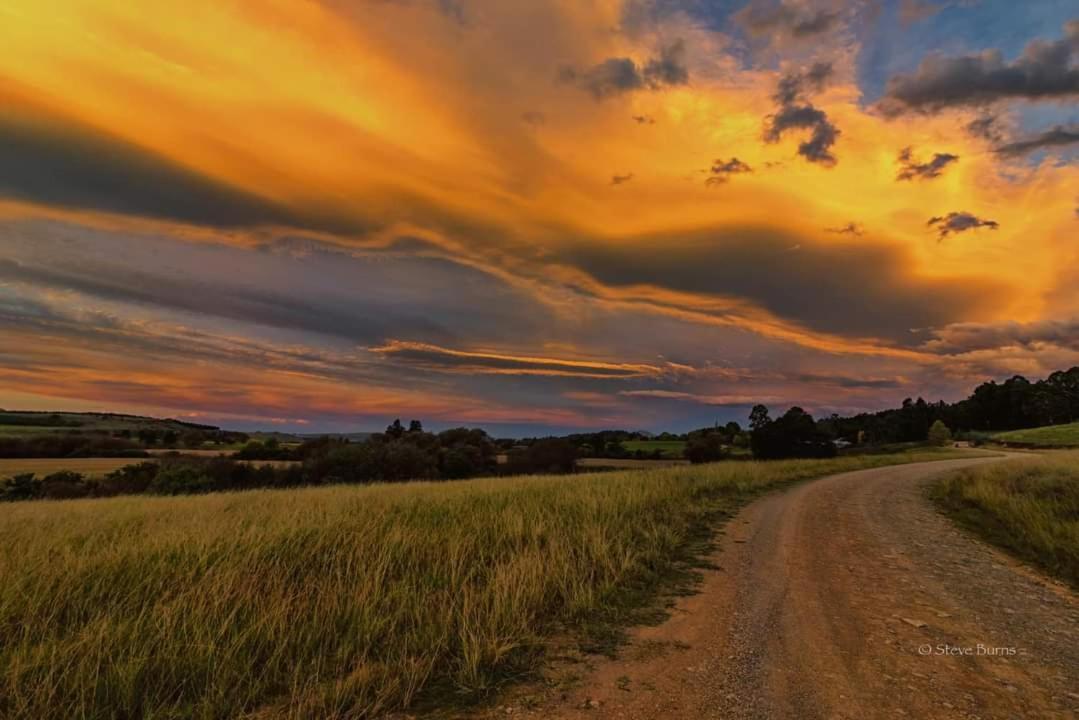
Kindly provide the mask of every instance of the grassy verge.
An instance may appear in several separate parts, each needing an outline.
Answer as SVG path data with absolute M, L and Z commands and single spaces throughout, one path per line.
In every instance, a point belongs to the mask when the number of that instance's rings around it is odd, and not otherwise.
M 962 525 L 989 541 L 1046 570 L 1079 588 L 1079 452 L 1065 452 L 971 468 L 945 477 L 930 487 L 930 494 L 940 507 Z
M 1079 447 L 1079 422 L 1067 424 L 1057 425 L 998 433 L 992 436 L 993 441 L 1005 443 L 1017 443 L 1022 445 L 1052 447 Z
M 945 450 L 889 456 L 847 457 L 824 461 L 745 462 L 587 475 L 265 491 L 176 498 L 123 497 L 103 500 L 14 503 L 0 510 L 0 718 L 254 718 L 369 717 L 437 694 L 440 701 L 475 697 L 536 668 L 551 637 L 595 632 L 631 619 L 698 552 L 717 519 L 757 493 L 791 482 L 847 470 L 954 456 Z

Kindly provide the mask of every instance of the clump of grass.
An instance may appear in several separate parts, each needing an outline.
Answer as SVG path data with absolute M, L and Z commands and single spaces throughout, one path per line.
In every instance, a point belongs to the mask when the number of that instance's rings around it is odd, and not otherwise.
M 976 532 L 986 539 L 1041 567 L 1079 588 L 1079 452 L 1065 452 L 970 468 L 944 477 L 930 488 L 930 495 L 942 508 L 964 526 Z
M 410 706 L 427 692 L 472 699 L 535 667 L 549 638 L 629 616 L 693 552 L 716 516 L 756 493 L 787 482 L 865 467 L 949 456 L 940 452 L 923 455 L 849 457 L 826 461 L 746 462 L 602 474 L 395 485 L 325 487 L 170 498 L 139 497 L 9 504 L 0 514 L 0 718 L 363 718 Z

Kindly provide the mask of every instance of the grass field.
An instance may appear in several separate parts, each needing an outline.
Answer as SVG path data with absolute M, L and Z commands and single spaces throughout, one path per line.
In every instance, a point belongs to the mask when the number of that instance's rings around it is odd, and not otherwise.
M 437 696 L 440 702 L 475 697 L 536 668 L 546 642 L 625 621 L 630 608 L 640 608 L 701 545 L 721 516 L 759 492 L 793 481 L 863 467 L 955 456 L 946 450 L 892 456 L 848 457 L 825 461 L 744 462 L 583 475 L 246 492 L 175 498 L 128 497 L 99 500 L 12 503 L 0 512 L 0 718 L 363 718 Z
M 0 458 L 0 481 L 19 474 L 34 473 L 40 477 L 64 470 L 78 472 L 90 477 L 100 477 L 123 466 L 143 461 L 143 458 Z
M 1079 587 L 1079 452 L 1062 452 L 1016 460 L 965 470 L 942 479 L 930 488 L 931 497 L 960 524 L 976 532 L 987 540 L 1004 548 Z
M 1062 447 L 1079 447 L 1079 422 L 1067 424 L 1057 425 L 998 433 L 993 436 L 994 441 L 1027 444 L 1037 446 Z
M 659 450 L 665 457 L 674 458 L 682 458 L 683 450 L 685 446 L 685 441 L 679 440 L 668 441 L 660 440 L 626 440 L 621 443 L 623 447 L 630 452 L 635 452 L 639 450 L 649 453 Z

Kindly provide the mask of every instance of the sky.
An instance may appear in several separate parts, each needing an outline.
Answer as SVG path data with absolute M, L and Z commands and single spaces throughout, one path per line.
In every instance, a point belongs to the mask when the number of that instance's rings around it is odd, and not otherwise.
M 175 417 L 240 429 L 340 432 L 380 429 L 395 418 L 422 420 L 427 427 L 480 426 L 499 436 L 606 429 L 681 430 L 745 418 L 753 403 L 845 414 L 896 406 L 904 397 L 956 400 L 987 379 L 1044 375 L 1079 363 L 1079 13 L 1071 0 L 949 0 L 158 0 L 9 0 L 0 6 L 0 389 L 0 408 L 113 411 Z

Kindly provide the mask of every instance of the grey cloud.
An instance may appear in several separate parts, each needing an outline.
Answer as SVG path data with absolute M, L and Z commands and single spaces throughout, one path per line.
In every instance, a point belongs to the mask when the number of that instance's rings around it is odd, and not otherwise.
M 999 146 L 994 150 L 1000 154 L 1014 156 L 1022 155 L 1037 150 L 1055 147 L 1062 147 L 1079 143 L 1079 125 L 1074 124 L 1066 126 L 1060 125 L 1032 137 Z
M 1049 320 L 1030 323 L 1007 322 L 1003 323 L 955 323 L 933 332 L 933 339 L 926 343 L 926 349 L 939 353 L 954 354 L 1019 346 L 1029 348 L 1039 345 L 1050 345 L 1073 350 L 1079 350 L 1079 319 Z
M 798 153 L 807 160 L 827 166 L 833 165 L 838 161 L 831 150 L 840 133 L 825 112 L 815 107 L 804 98 L 807 93 L 822 90 L 832 74 L 831 63 L 816 63 L 803 72 L 789 72 L 780 79 L 774 98 L 779 105 L 777 112 L 766 119 L 764 136 L 765 142 L 776 143 L 788 130 L 811 130 L 810 137 L 799 145 Z
M 850 222 L 845 225 L 831 228 L 825 228 L 826 232 L 834 234 L 844 234 L 862 237 L 865 233 L 864 227 L 860 223 Z
M 948 153 L 935 153 L 932 159 L 927 162 L 922 163 L 915 161 L 912 147 L 907 147 L 900 151 L 897 160 L 900 166 L 896 179 L 900 181 L 907 181 L 917 179 L 930 179 L 939 177 L 947 166 L 959 160 L 959 156 Z
M 748 173 L 754 172 L 749 165 L 735 157 L 728 160 L 716 159 L 710 169 L 710 176 L 705 180 L 706 184 L 711 185 L 723 184 L 727 183 L 732 175 Z
M 999 119 L 995 115 L 985 114 L 969 122 L 966 126 L 967 132 L 974 136 L 996 143 L 1001 142 L 1003 137 L 1000 127 Z
M 531 298 L 479 270 L 441 258 L 410 256 L 400 248 L 357 255 L 309 240 L 272 242 L 256 250 L 209 244 L 193 244 L 154 236 L 116 237 L 60 223 L 33 222 L 9 229 L 2 238 L 8 257 L 0 260 L 0 282 L 69 291 L 111 302 L 138 305 L 304 333 L 314 333 L 359 343 L 377 343 L 391 337 L 454 343 L 459 334 L 485 333 L 494 328 L 508 338 L 538 332 L 547 319 Z
M 759 0 L 751 3 L 734 16 L 751 34 L 758 36 L 769 35 L 777 33 L 800 39 L 810 38 L 829 31 L 839 23 L 839 13 L 823 9 L 813 10 L 794 6 L 785 2 L 767 2 Z
M 904 25 L 908 25 L 925 20 L 939 13 L 945 7 L 925 0 L 903 0 L 900 4 L 899 13 L 900 20 Z
M 777 89 L 773 97 L 779 105 L 791 105 L 809 93 L 822 91 L 835 72 L 831 62 L 816 62 L 803 72 L 789 72 L 782 76 L 777 86 Z
M 988 50 L 978 54 L 955 57 L 932 55 L 924 60 L 913 74 L 894 76 L 889 80 L 881 107 L 887 114 L 897 114 L 909 111 L 935 112 L 948 107 L 982 105 L 1001 100 L 1021 98 L 1031 100 L 1062 99 L 1079 94 L 1079 69 L 1075 61 L 1079 51 L 1079 20 L 1072 20 L 1064 25 L 1064 37 L 1057 41 L 1035 40 L 1028 44 L 1018 59 L 1009 63 L 1004 60 L 999 50 Z
M 936 226 L 939 233 L 939 239 L 944 239 L 950 234 L 958 233 L 985 227 L 995 230 L 999 228 L 999 223 L 993 220 L 981 219 L 967 211 L 949 212 L 946 216 L 935 216 L 927 222 L 927 226 Z
M 858 337 L 883 337 L 910 343 L 909 328 L 940 326 L 976 314 L 979 308 L 1004 294 L 996 283 L 968 278 L 924 278 L 907 274 L 912 260 L 901 246 L 841 244 L 816 244 L 805 238 L 778 230 L 748 227 L 719 229 L 676 235 L 648 236 L 614 246 L 581 246 L 566 252 L 565 261 L 591 274 L 599 281 L 612 286 L 652 285 L 687 293 L 747 299 L 777 315 L 816 330 Z
M 641 89 L 659 89 L 663 87 L 686 84 L 689 77 L 685 62 L 685 47 L 682 39 L 660 49 L 659 54 L 640 66 L 633 60 L 627 57 L 609 58 L 590 68 L 582 70 L 569 66 L 562 68 L 559 78 L 564 82 L 574 84 L 589 92 L 598 100 Z
M 403 342 L 390 342 L 383 346 L 372 348 L 372 352 L 391 358 L 395 361 L 430 370 L 455 373 L 479 373 L 533 375 L 548 375 L 602 379 L 625 379 L 660 375 L 664 371 L 661 367 L 647 364 L 613 363 L 594 361 L 563 360 L 558 358 L 522 357 L 497 353 L 458 350 L 427 344 Z
M 359 221 L 292 209 L 180 166 L 163 157 L 123 141 L 81 126 L 43 121 L 30 122 L 13 116 L 5 117 L 0 110 L 0 155 L 5 159 L 0 166 L 0 195 L 41 204 L 133 215 L 218 227 L 238 227 L 267 225 L 299 227 L 332 232 L 354 232 L 363 229 Z

